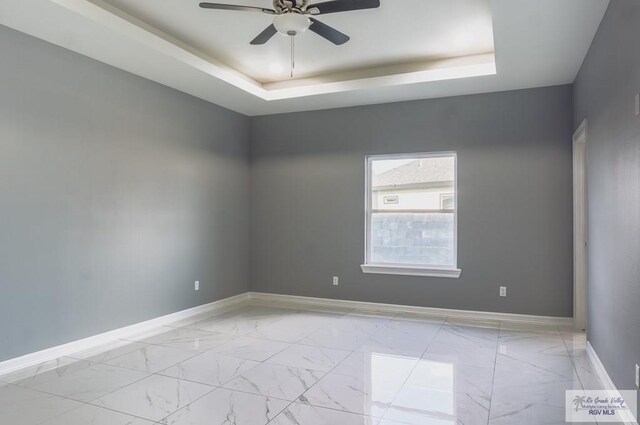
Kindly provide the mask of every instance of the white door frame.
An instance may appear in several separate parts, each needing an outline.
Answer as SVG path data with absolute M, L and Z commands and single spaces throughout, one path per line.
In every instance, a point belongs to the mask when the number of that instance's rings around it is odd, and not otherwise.
M 586 172 L 587 162 L 587 153 L 586 149 L 587 139 L 587 120 L 585 119 L 573 135 L 573 231 L 574 261 L 574 303 L 574 322 L 577 329 L 586 329 L 587 323 L 587 240 L 587 176 Z

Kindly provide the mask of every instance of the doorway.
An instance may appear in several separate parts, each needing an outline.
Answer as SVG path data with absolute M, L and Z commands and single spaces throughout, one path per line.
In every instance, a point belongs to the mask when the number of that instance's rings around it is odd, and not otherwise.
M 587 324 L 587 251 L 588 247 L 587 228 L 587 120 L 585 119 L 573 135 L 573 224 L 574 268 L 574 322 L 576 329 L 586 330 Z

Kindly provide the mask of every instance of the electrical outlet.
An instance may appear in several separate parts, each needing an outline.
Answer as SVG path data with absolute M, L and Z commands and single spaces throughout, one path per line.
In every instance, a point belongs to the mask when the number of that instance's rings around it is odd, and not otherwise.
M 199 281 L 195 281 L 194 289 L 195 291 L 199 291 L 200 286 L 200 282 Z
M 637 387 L 640 387 L 640 367 L 637 363 L 635 366 L 635 383 Z
M 339 284 L 339 277 L 337 276 L 333 276 L 333 281 L 332 281 L 334 286 L 338 286 Z
M 507 287 L 505 286 L 501 286 L 500 289 L 500 293 L 499 291 L 500 297 L 506 297 L 507 295 Z

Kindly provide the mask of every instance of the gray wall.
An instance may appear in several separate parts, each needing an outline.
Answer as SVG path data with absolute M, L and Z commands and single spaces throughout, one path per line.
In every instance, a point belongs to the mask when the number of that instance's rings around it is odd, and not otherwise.
M 251 118 L 252 161 L 251 176 L 251 284 L 255 291 L 401 304 L 570 317 L 572 313 L 572 98 L 571 85 L 547 88 L 332 110 Z M 363 274 L 359 267 L 363 260 L 364 156 L 370 154 L 436 151 L 457 150 L 459 171 L 459 266 L 463 269 L 461 279 L 451 279 Z M 499 285 L 508 285 L 508 298 L 499 298 Z M 330 282 L 333 275 L 341 276 L 341 284 L 335 288 Z
M 0 238 L 0 360 L 13 357 L 248 291 L 248 210 L 249 196 L 248 145 L 249 127 L 248 118 L 35 39 L 0 26 Z M 193 292 L 194 280 L 201 280 L 201 292 Z
M 589 238 L 588 261 L 588 337 L 617 387 L 621 389 L 634 389 L 635 364 L 640 364 L 640 209 L 640 118 L 635 116 L 634 97 L 640 89 L 640 50 L 637 45 L 640 38 L 640 3 L 636 0 L 612 0 L 574 85 L 575 106 L 574 127 L 578 126 L 584 118 L 588 118 L 588 226 Z

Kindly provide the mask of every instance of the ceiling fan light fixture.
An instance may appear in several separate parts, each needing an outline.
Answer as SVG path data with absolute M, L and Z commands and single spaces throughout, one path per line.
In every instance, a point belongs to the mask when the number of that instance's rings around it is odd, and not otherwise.
M 278 32 L 285 35 L 297 35 L 307 30 L 311 23 L 308 17 L 297 13 L 286 13 L 275 16 L 273 23 Z

